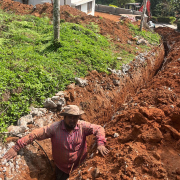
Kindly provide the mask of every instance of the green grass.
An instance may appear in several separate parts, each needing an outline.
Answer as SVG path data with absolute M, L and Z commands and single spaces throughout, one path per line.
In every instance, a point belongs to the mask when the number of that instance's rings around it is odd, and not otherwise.
M 64 90 L 67 85 L 73 82 L 75 77 L 83 77 L 87 75 L 89 71 L 94 70 L 108 73 L 107 68 L 114 66 L 114 62 L 116 58 L 111 47 L 113 47 L 106 38 L 99 34 L 97 34 L 99 30 L 98 26 L 92 23 L 88 26 L 90 29 L 85 28 L 80 25 L 69 23 L 61 23 L 60 32 L 60 45 L 53 45 L 53 26 L 49 23 L 50 21 L 47 17 L 41 18 L 30 16 L 19 16 L 12 14 L 8 14 L 1 11 L 0 14 L 0 81 L 0 96 L 1 100 L 0 105 L 0 117 L 1 131 L 4 131 L 7 125 L 14 123 L 22 116 L 26 114 L 30 105 L 41 107 L 45 98 L 53 96 L 58 90 Z M 5 102 L 6 93 L 10 93 L 10 98 Z
M 133 60 L 134 55 L 123 51 L 114 55 L 115 45 L 109 42 L 107 38 L 99 34 L 99 29 L 98 25 L 91 23 L 85 27 L 75 24 L 61 21 L 60 34 L 60 43 L 55 45 L 53 42 L 53 26 L 47 17 L 41 18 L 29 15 L 25 16 L 20 16 L 10 13 L 6 13 L 0 10 L 0 100 L 0 132 L 5 131 L 8 125 L 15 124 L 20 117 L 27 114 L 31 105 L 42 108 L 45 98 L 52 97 L 57 91 L 64 90 L 67 85 L 73 82 L 75 77 L 85 77 L 90 70 L 95 70 L 108 73 L 107 67 L 120 69 L 121 64 Z M 122 55 L 124 57 L 123 61 L 118 61 L 117 57 Z
M 139 27 L 137 25 L 129 24 L 129 27 L 130 29 L 134 35 L 134 36 L 138 36 L 142 37 L 150 43 L 154 45 L 156 44 L 156 45 L 160 43 L 160 41 L 161 37 L 156 33 L 153 33 L 149 31 L 145 31 L 145 30 L 140 31 Z

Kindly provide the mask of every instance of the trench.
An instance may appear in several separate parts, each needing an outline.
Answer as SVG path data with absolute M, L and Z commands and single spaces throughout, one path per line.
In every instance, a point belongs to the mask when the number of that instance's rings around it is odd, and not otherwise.
M 133 98 L 135 96 L 142 90 L 146 88 L 151 80 L 160 72 L 166 61 L 166 58 L 170 49 L 167 42 L 165 41 L 157 47 L 153 49 L 141 58 L 137 59 L 130 64 L 131 67 L 129 71 L 120 76 L 114 74 L 108 75 L 104 74 L 100 74 L 95 71 L 91 72 L 87 78 L 89 85 L 86 87 L 81 87 L 77 86 L 73 88 L 69 87 L 64 91 L 67 93 L 67 104 L 76 104 L 82 107 L 86 114 L 82 116 L 82 119 L 92 123 L 99 124 L 105 127 L 105 130 L 107 130 L 109 125 L 116 117 L 121 115 L 121 111 L 125 110 L 128 106 L 132 105 L 136 108 L 136 103 L 133 104 Z M 21 173 L 22 178 L 23 177 L 27 176 L 27 180 L 30 180 L 35 178 L 40 179 L 46 180 L 53 179 L 54 175 L 51 171 L 49 164 L 46 158 L 41 152 L 42 159 L 38 159 L 36 153 L 33 153 L 33 158 L 29 159 L 31 156 L 25 158 L 28 163 L 29 172 L 25 172 Z M 89 157 L 94 155 L 96 151 L 95 146 L 94 139 L 91 135 L 87 139 Z M 46 140 L 40 145 L 44 148 L 48 155 L 52 153 L 49 148 L 50 141 Z M 113 83 L 116 79 L 119 84 Z M 50 159 L 53 165 L 52 157 L 50 155 Z M 31 147 L 34 149 L 37 151 L 37 147 Z M 20 175 L 16 178 L 21 180 Z M 26 153 L 31 151 L 24 150 Z M 116 173 L 115 169 L 112 173 Z M 72 179 L 74 178 L 72 173 Z M 76 176 L 78 174 L 75 172 Z
M 130 83 L 135 87 L 131 91 L 125 92 L 126 88 L 124 90 L 120 90 L 123 91 L 125 95 L 123 95 L 124 97 L 120 100 L 122 101 L 115 101 L 115 103 L 110 105 L 110 109 L 114 108 L 113 109 L 109 115 L 108 118 L 105 116 L 101 119 L 105 119 L 102 125 L 102 120 L 97 121 L 106 129 L 106 125 L 112 121 L 117 115 L 121 113 L 121 111 L 125 109 L 125 107 L 128 103 L 132 103 L 132 99 L 128 96 L 134 96 L 142 89 L 147 87 L 147 83 L 153 79 L 163 68 L 167 63 L 167 62 L 166 58 L 170 50 L 170 46 L 169 46 L 167 41 L 162 39 L 162 41 L 159 46 L 157 49 L 157 47 L 151 50 L 145 58 L 146 62 L 139 67 L 139 69 L 135 69 L 135 71 L 138 71 L 135 78 L 136 82 L 132 80 Z M 88 152 L 91 158 L 96 150 L 96 144 L 92 138 L 87 139 L 87 144 L 89 144 L 89 147 Z M 123 77 L 123 78 L 126 83 L 128 78 L 129 80 L 129 73 L 127 76 Z M 114 96 L 115 100 L 119 95 L 120 93 L 122 97 L 122 92 L 118 93 Z M 150 56 L 148 55 L 151 54 L 155 53 L 157 55 Z M 146 77 L 139 74 L 139 72 L 146 75 Z M 143 65 L 147 63 L 147 68 Z M 126 84 L 128 85 L 123 85 L 129 87 L 129 83 Z M 131 77 L 134 72 L 130 72 L 133 73 L 130 75 Z M 153 61 L 153 67 L 152 65 L 151 61 L 152 63 Z M 106 115 L 105 111 L 104 114 Z
M 96 72 L 92 72 L 88 78 L 87 76 L 88 82 L 91 82 L 90 86 L 95 88 L 91 89 L 90 94 L 86 88 L 81 88 L 77 87 L 74 89 L 69 89 L 68 91 L 71 95 L 72 98 L 66 104 L 80 104 L 83 108 L 84 111 L 86 111 L 86 115 L 81 118 L 92 123 L 99 124 L 106 129 L 106 125 L 112 121 L 121 111 L 125 109 L 128 103 L 132 101 L 131 99 L 137 92 L 146 87 L 148 83 L 157 73 L 162 67 L 166 54 L 163 42 L 158 47 L 154 48 L 143 57 L 144 60 L 138 59 L 131 63 L 131 68 L 129 72 L 120 77 L 116 77 L 121 83 L 110 90 L 109 90 L 104 86 L 100 86 L 102 85 L 95 82 L 102 82 L 103 77 Z M 96 150 L 96 146 L 94 142 L 94 138 L 91 136 L 87 138 L 88 149 L 88 153 L 91 158 L 94 155 Z M 112 81 L 114 80 L 116 75 L 112 75 L 108 77 L 109 79 L 108 83 L 113 87 Z M 75 94 L 81 94 L 86 99 L 75 97 Z M 94 93 L 92 94 L 92 90 Z
M 162 40 L 164 41 L 162 42 L 164 47 L 164 53 L 165 51 L 164 55 L 164 59 L 160 67 L 159 66 L 159 70 L 158 68 L 155 74 L 156 77 L 156 73 L 157 75 L 159 71 L 160 72 L 163 68 L 163 66 L 164 68 L 167 63 L 167 59 L 166 58 L 169 52 L 170 48 L 167 41 L 166 40 Z M 163 38 L 163 37 L 162 36 L 162 38 Z
M 110 111 L 107 118 L 107 113 L 102 117 L 97 117 L 95 122 L 104 126 L 107 133 L 107 138 L 112 141 L 108 141 L 108 148 L 115 152 L 110 154 L 112 157 L 109 156 L 107 161 L 95 155 L 96 150 L 94 147 L 94 142 L 92 139 L 88 139 L 88 143 L 90 147 L 89 153 L 92 158 L 88 159 L 86 163 L 87 167 L 83 166 L 78 170 L 82 172 L 81 176 L 77 176 L 77 172 L 73 173 L 71 180 L 75 177 L 81 177 L 86 178 L 91 176 L 93 171 L 88 173 L 90 167 L 91 168 L 98 167 L 106 176 L 99 176 L 102 177 L 108 177 L 114 179 L 118 179 L 117 177 L 121 177 L 120 179 L 134 179 L 134 174 L 128 174 L 127 176 L 126 163 L 129 161 L 125 162 L 125 167 L 116 165 L 116 161 L 113 161 L 115 158 L 118 162 L 117 153 L 124 154 L 121 157 L 121 163 L 123 163 L 123 158 L 126 154 L 124 152 L 122 153 L 123 150 L 128 151 L 126 158 L 130 158 L 130 151 L 125 148 L 120 148 L 124 146 L 128 148 L 128 144 L 131 144 L 130 149 L 134 146 L 137 148 L 133 141 L 135 140 L 134 137 L 129 138 L 125 138 L 125 141 L 119 141 L 122 139 L 115 140 L 112 133 L 118 132 L 118 133 L 122 131 L 123 135 L 126 135 L 130 131 L 132 122 L 127 123 L 128 119 L 125 117 L 131 111 L 138 110 L 137 103 L 133 98 L 139 95 L 139 93 L 143 94 L 144 91 L 151 85 L 149 90 L 155 93 L 158 87 L 160 90 L 156 93 L 161 93 L 163 87 L 167 94 L 166 86 L 171 87 L 171 82 L 166 76 L 165 67 L 168 65 L 168 68 L 172 67 L 174 69 L 173 65 L 170 65 L 169 64 L 174 59 L 168 57 L 170 52 L 172 52 L 175 48 L 171 49 L 170 42 L 165 40 L 158 48 L 153 50 L 147 54 L 145 62 L 141 63 L 137 66 L 136 61 L 131 64 L 131 71 L 124 75 L 123 79 L 121 79 L 121 83 L 118 88 L 121 89 L 120 91 L 114 90 L 116 93 L 113 97 L 113 101 L 108 101 L 110 105 L 109 104 L 109 109 L 114 108 L 114 111 Z M 139 177 L 136 179 L 143 179 L 143 174 L 146 174 L 148 180 L 148 174 L 150 179 L 175 179 L 179 179 L 179 176 L 173 175 L 171 174 L 176 174 L 176 172 L 171 172 L 178 167 L 179 161 L 176 166 L 174 161 L 167 163 L 170 159 L 166 155 L 172 158 L 177 156 L 176 155 L 179 151 L 175 149 L 175 145 L 169 145 L 169 139 L 167 141 L 166 137 L 169 132 L 166 130 L 164 130 L 164 126 L 158 122 L 159 123 L 157 127 L 160 126 L 161 132 L 166 134 L 165 139 L 162 144 L 155 140 L 155 143 L 151 145 L 152 141 L 147 145 L 153 149 L 158 143 L 158 147 L 155 151 L 159 153 L 156 157 L 156 161 L 152 161 L 153 163 L 148 162 L 152 168 L 154 163 L 156 168 L 159 166 L 156 162 L 158 160 L 162 166 L 160 171 L 155 173 L 151 167 L 145 169 L 142 166 L 142 171 L 137 170 L 135 171 L 139 171 Z M 144 125 L 140 123 L 137 127 L 134 128 L 135 131 L 131 130 L 133 131 L 135 137 L 140 132 L 138 128 L 142 127 L 146 129 L 147 133 L 147 138 L 149 138 L 149 134 L 153 129 L 154 125 L 150 125 L 150 121 L 147 121 L 148 123 Z M 136 162 L 139 169 L 142 163 L 144 167 L 146 152 L 141 156 L 137 156 Z M 165 76 L 166 78 L 163 83 L 157 82 L 161 86 L 156 86 L 155 90 L 153 85 L 155 84 L 159 74 L 161 74 L 160 77 Z M 141 113 L 144 115 L 139 117 L 144 118 L 148 119 L 150 114 L 146 114 L 147 107 L 143 108 Z M 156 116 L 161 110 L 154 107 Z M 124 128 L 123 123 L 126 124 L 129 130 L 124 130 L 122 129 Z M 175 59 L 178 58 L 178 53 L 173 53 L 173 57 L 176 55 Z M 148 131 L 145 127 L 150 126 L 152 126 L 150 131 Z M 174 136 L 168 138 L 172 138 L 171 143 L 174 142 Z M 125 115 L 120 113 L 126 111 L 128 112 Z M 160 107 L 165 107 L 164 101 Z M 178 130 L 179 126 L 172 126 Z M 106 107 L 99 106 L 101 110 Z M 172 70 L 175 77 L 176 71 Z M 121 96 L 120 101 L 117 100 L 119 96 Z M 133 161 L 128 164 L 127 167 L 131 165 Z M 176 131 L 171 129 L 171 133 Z M 136 143 L 141 143 L 138 139 Z M 149 153 L 153 150 L 148 149 Z M 107 172 L 111 175 L 109 177 L 106 172 Z M 162 122 L 167 124 L 166 120 Z M 140 148 L 142 152 L 145 150 Z M 150 154 L 147 156 L 152 158 Z M 109 168 L 113 169 L 109 172 Z M 83 173 L 87 173 L 87 175 L 83 175 Z M 93 165 L 95 161 L 97 164 Z M 172 92 L 168 90 L 170 93 L 174 93 Z M 176 115 L 176 118 L 180 117 Z M 144 139 L 142 143 L 145 143 Z M 91 150 L 93 146 L 94 150 Z M 106 91 L 103 92 L 105 95 Z M 173 95 L 174 97 L 178 95 Z M 164 95 L 164 100 L 166 97 Z M 170 104 L 172 103 L 170 100 Z M 98 112 L 96 108 L 96 112 Z M 103 165 L 107 163 L 107 165 Z M 131 171 L 130 169 L 127 170 Z M 103 101 L 105 100 L 101 99 Z

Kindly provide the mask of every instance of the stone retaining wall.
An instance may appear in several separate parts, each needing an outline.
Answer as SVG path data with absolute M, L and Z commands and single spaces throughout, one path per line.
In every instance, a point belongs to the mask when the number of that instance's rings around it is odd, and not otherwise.
M 100 12 L 108 13 L 116 15 L 123 14 L 130 14 L 141 15 L 142 13 L 138 11 L 136 11 L 129 9 L 121 8 L 117 8 L 110 6 L 103 5 L 99 4 L 96 4 L 95 7 L 95 11 Z

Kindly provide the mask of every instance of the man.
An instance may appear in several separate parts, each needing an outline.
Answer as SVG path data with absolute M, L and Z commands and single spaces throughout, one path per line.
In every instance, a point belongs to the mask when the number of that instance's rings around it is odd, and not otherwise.
M 39 129 L 34 130 L 28 135 L 18 140 L 15 146 L 14 146 L 2 157 L 8 160 L 16 156 L 18 151 L 22 148 L 31 143 L 36 139 L 38 140 L 42 140 L 47 138 L 51 138 L 52 148 L 52 153 L 53 157 L 56 167 L 56 180 L 65 180 L 69 177 L 69 173 L 73 170 L 77 168 L 80 163 L 84 160 L 87 154 L 86 136 L 93 134 L 96 136 L 97 146 L 97 150 L 104 156 L 110 151 L 104 146 L 106 141 L 105 136 L 104 128 L 98 125 L 93 124 L 78 119 L 84 112 L 80 110 L 78 106 L 74 105 L 69 105 L 64 107 L 64 108 L 60 113 L 60 115 L 64 116 L 64 120 L 57 122 Z

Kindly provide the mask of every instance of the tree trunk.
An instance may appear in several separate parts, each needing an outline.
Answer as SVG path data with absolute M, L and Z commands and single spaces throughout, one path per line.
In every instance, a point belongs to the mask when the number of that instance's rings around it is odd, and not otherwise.
M 144 0 L 143 3 L 143 11 L 141 17 L 141 21 L 140 30 L 141 32 L 144 24 L 144 17 L 146 12 L 146 8 L 147 0 Z
M 53 9 L 53 20 L 54 34 L 54 42 L 58 42 L 60 37 L 60 0 L 54 0 Z

